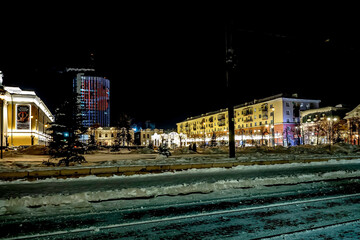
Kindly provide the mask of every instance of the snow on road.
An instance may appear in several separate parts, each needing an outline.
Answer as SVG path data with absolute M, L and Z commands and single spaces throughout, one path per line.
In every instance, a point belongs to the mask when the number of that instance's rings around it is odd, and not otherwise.
M 79 206 L 87 206 L 92 202 L 97 202 L 124 199 L 151 198 L 161 196 L 172 196 L 196 193 L 207 193 L 232 189 L 249 188 L 253 188 L 271 185 L 292 184 L 335 179 L 360 177 L 360 168 L 351 171 L 347 170 L 343 170 L 324 172 L 293 174 L 291 169 L 302 167 L 317 166 L 345 166 L 353 164 L 360 164 L 360 159 L 355 160 L 345 160 L 324 162 L 298 163 L 275 165 L 240 166 L 229 169 L 214 168 L 212 169 L 194 169 L 180 172 L 156 174 L 125 176 L 115 176 L 107 178 L 100 178 L 92 176 L 76 179 L 48 179 L 31 182 L 20 180 L 12 182 L 1 182 L 2 185 L 17 185 L 22 184 L 35 186 L 39 183 L 52 183 L 56 188 L 56 183 L 69 183 L 68 188 L 71 188 L 73 182 L 87 182 L 91 184 L 95 181 L 106 181 L 110 179 L 141 179 L 145 180 L 161 176 L 168 176 L 172 178 L 181 175 L 190 176 L 192 173 L 195 177 L 200 174 L 219 174 L 228 175 L 232 172 L 239 177 L 236 179 L 221 180 L 209 181 L 194 181 L 187 183 L 182 183 L 167 185 L 159 181 L 156 185 L 144 187 L 140 186 L 118 189 L 104 190 L 90 191 L 81 191 L 68 194 L 64 193 L 50 194 L 44 193 L 18 197 L 0 198 L 0 215 L 16 214 L 33 207 L 56 206 L 73 206 L 75 210 Z M 265 170 L 283 170 L 281 176 L 276 175 L 270 177 L 256 176 L 245 178 L 240 178 L 247 172 Z M 284 169 L 286 174 L 284 176 Z
M 193 238 L 224 239 L 228 238 L 245 239 L 261 238 L 270 236 L 276 239 L 308 239 L 334 235 L 342 238 L 358 236 L 360 197 L 359 187 L 360 183 L 360 159 L 337 161 L 272 165 L 240 166 L 228 169 L 217 168 L 207 169 L 195 169 L 171 173 L 126 176 L 100 177 L 91 176 L 82 178 L 66 179 L 47 179 L 30 182 L 23 180 L 0 183 L 0 237 L 35 237 L 41 239 L 63 239 L 76 237 L 89 239 L 110 238 L 133 239 L 166 239 Z M 29 192 L 22 196 L 1 194 L 7 190 L 20 191 L 25 188 Z M 50 191 L 51 188 L 60 188 L 59 191 Z

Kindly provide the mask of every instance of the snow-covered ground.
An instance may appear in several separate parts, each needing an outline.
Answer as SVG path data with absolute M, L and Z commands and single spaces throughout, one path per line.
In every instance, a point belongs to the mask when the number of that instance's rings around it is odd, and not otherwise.
M 228 169 L 219 168 L 205 169 L 193 169 L 185 171 L 142 175 L 103 177 L 90 176 L 81 178 L 59 179 L 48 179 L 33 181 L 19 180 L 10 182 L 0 181 L 0 229 L 8 231 L 9 236 L 16 236 L 16 230 L 11 228 L 17 225 L 20 235 L 43 233 L 57 230 L 72 231 L 76 229 L 88 229 L 96 235 L 109 234 L 115 227 L 117 234 L 128 234 L 128 240 L 132 236 L 142 238 L 158 237 L 168 238 L 171 231 L 176 237 L 185 232 L 194 232 L 187 237 L 196 237 L 213 232 L 218 237 L 208 237 L 211 239 L 241 236 L 255 237 L 260 236 L 269 236 L 294 231 L 299 228 L 310 229 L 336 223 L 341 225 L 331 226 L 344 232 L 348 230 L 353 234 L 357 234 L 356 230 L 351 230 L 358 226 L 358 222 L 346 222 L 360 218 L 356 213 L 360 202 L 359 190 L 360 182 L 360 159 L 332 160 L 324 162 L 298 163 L 275 165 L 240 166 Z M 296 236 L 301 239 L 304 234 L 320 234 L 320 227 L 309 232 L 298 232 Z M 262 231 L 265 235 L 258 235 L 253 233 Z M 81 224 L 71 225 L 78 220 Z M 222 233 L 217 229 L 223 229 Z
M 79 164 L 75 164 L 69 167 L 59 166 L 61 167 L 47 167 L 41 163 L 48 160 L 48 156 L 38 155 L 21 155 L 21 157 L 9 158 L 0 161 L 0 172 L 17 171 L 21 171 L 25 170 L 29 171 L 38 170 L 51 170 L 75 168 L 111 167 L 132 166 L 166 165 L 189 164 L 223 163 L 226 162 L 248 162 L 263 161 L 286 160 L 298 160 L 305 159 L 309 160 L 314 159 L 346 159 L 360 158 L 360 155 L 350 155 L 334 154 L 330 155 L 308 154 L 303 155 L 283 154 L 269 154 L 267 155 L 257 154 L 239 155 L 235 158 L 228 158 L 226 154 L 200 154 L 178 155 L 167 158 L 161 155 L 155 154 L 94 154 L 90 155 L 85 155 L 87 163 Z
M 54 178 L 34 181 L 18 180 L 10 182 L 4 181 L 0 181 L 0 187 L 5 186 L 24 185 L 31 185 L 30 188 L 38 186 L 43 190 L 35 191 L 31 194 L 23 196 L 4 197 L 10 194 L 5 194 L 6 188 L 3 188 L 4 193 L 0 198 L 0 214 L 10 214 L 20 212 L 31 207 L 48 206 L 75 205 L 75 209 L 80 204 L 86 205 L 90 202 L 136 198 L 149 198 L 161 196 L 172 196 L 196 193 L 208 193 L 232 189 L 249 188 L 255 188 L 270 185 L 293 184 L 325 180 L 347 178 L 353 178 L 360 177 L 360 159 L 332 161 L 325 162 L 297 163 L 288 164 L 272 165 L 239 166 L 229 169 L 216 168 L 206 169 L 191 169 L 186 171 L 155 174 L 124 176 L 114 176 L 106 178 L 102 177 L 90 176 L 79 178 L 58 179 Z M 101 186 L 91 191 L 81 190 L 66 194 L 67 189 L 61 189 L 60 193 L 56 194 L 47 191 L 39 184 L 51 184 L 55 187 L 61 183 L 68 188 L 72 188 L 77 182 L 86 185 L 95 183 Z M 117 183 L 125 183 L 129 180 L 135 182 L 131 187 L 122 186 L 120 187 L 114 183 L 110 188 L 111 190 L 106 189 L 101 183 L 109 182 L 110 180 L 117 181 Z M 313 167 L 322 167 L 320 166 L 332 167 L 332 171 L 325 172 L 317 171 L 306 171 L 306 168 Z M 140 184 L 136 185 L 136 181 L 149 182 L 155 177 L 160 180 L 153 183 L 145 187 Z M 169 185 L 161 182 L 161 177 L 168 179 L 180 179 L 173 182 Z M 188 182 L 183 182 L 185 177 L 192 176 L 200 176 Z M 213 176 L 212 180 L 200 180 L 201 175 Z M 269 174 L 270 170 L 275 173 L 268 177 L 259 175 L 258 173 L 265 173 Z M 350 168 L 346 168 L 342 169 L 342 166 L 353 166 Z M 233 176 L 227 179 L 221 175 Z M 220 176 L 215 179 L 215 175 Z
M 147 151 L 143 149 L 130 151 L 122 148 L 120 152 L 110 152 L 110 150 L 97 151 L 92 154 L 88 154 L 84 155 L 88 163 L 79 164 L 69 167 L 96 167 L 119 166 L 130 166 L 162 165 L 183 164 L 214 163 L 219 162 L 248 162 L 261 161 L 284 160 L 319 159 L 360 158 L 360 146 L 344 144 L 336 144 L 330 147 L 325 145 L 312 146 L 304 145 L 288 148 L 281 147 L 271 148 L 265 146 L 261 147 L 257 147 L 237 148 L 236 158 L 228 158 L 228 147 L 207 148 L 203 149 L 199 148 L 197 153 L 188 150 L 188 148 L 176 149 L 172 151 L 173 155 L 168 158 L 158 154 L 149 149 Z M 47 167 L 41 163 L 49 159 L 49 155 L 33 155 L 41 153 L 39 146 L 33 146 L 34 150 L 28 149 L 23 151 L 13 152 L 6 152 L 4 159 L 0 161 L 0 172 L 24 170 L 32 170 L 59 169 L 59 167 Z M 57 164 L 58 160 L 51 160 L 53 162 Z

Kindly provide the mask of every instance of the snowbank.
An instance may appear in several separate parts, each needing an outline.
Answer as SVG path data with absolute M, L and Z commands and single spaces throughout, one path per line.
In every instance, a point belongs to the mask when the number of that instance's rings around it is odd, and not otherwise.
M 94 180 L 99 181 L 105 181 L 109 178 L 121 178 L 119 179 L 128 178 L 136 178 L 134 179 L 143 178 L 150 178 L 155 175 L 157 176 L 162 175 L 162 176 L 169 175 L 177 175 L 193 173 L 207 173 L 223 171 L 236 171 L 240 170 L 245 171 L 273 169 L 287 169 L 291 168 L 313 166 L 330 165 L 353 164 L 360 164 L 360 158 L 356 159 L 347 160 L 343 159 L 337 160 L 333 159 L 333 160 L 317 162 L 301 163 L 273 164 L 275 165 L 241 165 L 231 168 L 214 168 L 194 169 L 190 169 L 182 171 L 172 172 L 167 172 L 152 174 L 136 174 L 127 176 L 125 175 L 115 175 L 108 177 L 99 177 L 95 175 L 92 175 L 79 178 L 66 178 L 62 179 L 54 178 L 39 179 L 35 181 L 30 181 L 27 179 L 20 179 L 12 181 L 4 181 L 0 180 L 0 185 L 19 184 L 32 184 L 48 182 L 63 182 L 84 181 L 88 180 L 90 181 Z
M 67 205 L 84 207 L 88 206 L 93 202 L 124 199 L 143 198 L 149 198 L 161 196 L 172 196 L 195 193 L 207 193 L 231 189 L 250 188 L 272 185 L 283 184 L 293 184 L 316 181 L 356 177 L 360 177 L 360 171 L 355 171 L 351 172 L 345 171 L 336 171 L 322 174 L 320 173 L 293 175 L 288 176 L 264 178 L 260 177 L 248 179 L 232 180 L 221 180 L 213 183 L 201 182 L 190 184 L 182 184 L 160 187 L 156 186 L 145 188 L 130 188 L 117 190 L 90 192 L 85 192 L 68 195 L 61 194 L 42 196 L 30 196 L 19 198 L 13 198 L 0 201 L 0 215 L 20 213 L 24 211 L 28 208 L 47 206 L 62 206 Z M 254 168 L 254 166 L 241 166 L 244 170 Z M 275 166 L 257 166 L 255 167 L 268 168 Z M 165 173 L 168 174 L 184 174 L 182 173 Z M 206 171 L 208 170 L 195 170 L 198 171 Z M 319 163 L 311 163 L 314 164 L 321 164 Z M 214 171 L 213 169 L 208 171 Z

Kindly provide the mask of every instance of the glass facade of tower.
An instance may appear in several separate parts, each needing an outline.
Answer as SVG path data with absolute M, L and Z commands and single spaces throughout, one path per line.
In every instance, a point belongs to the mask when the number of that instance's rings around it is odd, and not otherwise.
M 110 80 L 101 77 L 89 76 L 84 76 L 84 74 L 78 74 L 73 83 L 74 91 L 78 93 L 80 98 L 80 105 L 82 109 L 83 125 L 87 127 L 91 127 L 97 124 L 102 127 L 110 127 Z

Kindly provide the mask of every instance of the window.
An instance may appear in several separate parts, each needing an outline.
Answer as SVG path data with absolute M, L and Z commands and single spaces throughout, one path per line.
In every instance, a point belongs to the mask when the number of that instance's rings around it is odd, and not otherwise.
M 101 133 L 99 133 L 99 138 L 102 137 Z
M 286 102 L 286 107 L 290 107 L 290 103 L 288 102 Z
M 286 115 L 290 115 L 290 111 L 288 110 L 286 110 Z
M 105 138 L 109 137 L 108 136 L 108 134 L 105 134 Z

